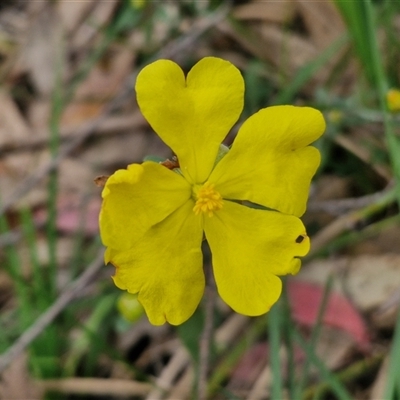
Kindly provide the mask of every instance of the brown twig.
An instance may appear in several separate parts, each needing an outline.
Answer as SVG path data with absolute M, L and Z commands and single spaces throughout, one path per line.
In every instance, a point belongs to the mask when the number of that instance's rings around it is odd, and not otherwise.
M 159 400 L 163 398 L 163 394 L 169 391 L 172 387 L 172 383 L 176 378 L 177 375 L 188 365 L 190 361 L 190 357 L 185 347 L 179 347 L 175 352 L 168 364 L 163 370 L 161 374 L 156 381 L 154 390 L 150 392 L 146 398 L 146 400 Z
M 114 104 L 120 103 L 116 101 L 111 103 L 105 112 L 97 118 L 83 125 L 78 131 L 73 140 L 65 144 L 61 149 L 57 156 L 47 163 L 38 168 L 37 170 L 21 182 L 9 199 L 0 206 L 0 215 L 2 215 L 12 207 L 14 203 L 18 201 L 23 196 L 38 185 L 48 174 L 57 168 L 61 161 L 65 158 L 75 149 L 83 143 L 86 139 L 90 137 L 97 127 L 99 125 L 103 122 L 108 114 L 114 108 Z M 119 96 L 116 100 L 120 100 Z
M 370 165 L 375 172 L 382 177 L 387 181 L 390 181 L 392 178 L 392 174 L 390 169 L 387 165 L 379 164 L 373 162 L 371 152 L 365 148 L 361 147 L 360 144 L 355 141 L 351 138 L 342 134 L 335 136 L 334 141 L 339 145 L 348 151 L 353 154 L 361 160 Z
M 225 352 L 232 344 L 238 336 L 250 323 L 250 319 L 240 314 L 232 313 L 215 332 L 215 339 L 216 349 L 218 354 Z M 172 390 L 168 394 L 167 400 L 174 400 L 184 398 L 189 398 L 193 381 L 194 383 L 195 372 L 193 366 L 189 365 L 173 386 Z M 154 398 L 149 396 L 148 399 L 154 400 Z
M 388 194 L 393 189 L 394 185 L 394 181 L 391 181 L 383 190 L 375 193 L 355 198 L 347 198 L 334 200 L 318 201 L 310 202 L 307 207 L 307 210 L 313 212 L 326 212 L 332 215 L 340 215 L 347 212 L 358 209 L 366 207 L 370 205 L 378 202 Z
M 85 395 L 119 396 L 123 397 L 138 396 L 144 396 L 151 390 L 152 386 L 150 383 L 134 381 L 130 380 L 114 379 L 82 378 L 65 378 L 63 379 L 56 379 L 35 381 L 35 383 L 42 391 L 53 391 L 59 393 Z
M 346 368 L 335 374 L 338 380 L 344 384 L 350 383 L 361 377 L 370 375 L 372 371 L 376 371 L 383 360 L 385 355 L 384 353 L 379 353 L 373 355 L 369 357 L 353 363 Z M 302 399 L 306 400 L 316 398 L 316 394 L 318 393 L 318 397 L 324 398 L 331 388 L 329 384 L 325 381 L 316 384 L 309 387 L 304 391 L 302 395 Z
M 147 124 L 139 109 L 127 115 L 107 115 L 105 119 L 93 130 L 93 135 L 102 135 L 113 134 L 116 132 L 136 129 Z M 23 141 L 19 140 L 18 141 L 14 140 L 11 142 L 0 145 L 0 155 L 5 154 L 9 155 L 12 152 L 17 152 L 40 149 L 48 146 L 50 140 L 48 135 L 39 135 L 39 138 L 35 135 L 31 135 L 24 138 Z M 60 129 L 60 141 L 63 143 L 69 142 L 81 134 L 81 132 L 75 127 L 68 127 Z
M 322 229 L 317 234 L 312 240 L 312 247 L 310 252 L 307 257 L 312 256 L 330 242 L 341 234 L 347 231 L 351 231 L 360 222 L 380 211 L 395 201 L 395 192 L 393 188 L 389 190 L 381 193 L 381 194 L 374 202 L 359 210 L 349 212 L 337 218 L 331 223 Z

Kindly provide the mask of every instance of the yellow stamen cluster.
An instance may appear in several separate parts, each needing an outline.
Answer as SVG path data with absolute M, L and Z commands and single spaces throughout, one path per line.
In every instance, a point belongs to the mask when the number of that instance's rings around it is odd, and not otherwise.
M 196 203 L 193 209 L 194 212 L 197 216 L 201 213 L 205 213 L 210 217 L 212 217 L 214 212 L 222 208 L 223 206 L 223 202 L 222 197 L 219 192 L 214 189 L 214 184 L 207 182 L 199 189 L 195 189 Z

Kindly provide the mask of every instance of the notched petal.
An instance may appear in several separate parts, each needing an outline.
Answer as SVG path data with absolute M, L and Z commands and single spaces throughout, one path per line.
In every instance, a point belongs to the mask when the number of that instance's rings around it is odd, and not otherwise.
M 309 238 L 305 233 L 305 229 L 300 219 L 274 211 L 258 210 L 249 208 L 233 202 L 225 201 L 224 208 L 215 213 L 213 218 L 205 219 L 205 233 L 212 252 L 214 273 L 218 291 L 225 302 L 238 312 L 247 315 L 260 315 L 268 311 L 281 295 L 281 281 L 278 276 L 297 273 L 301 265 L 300 257 L 306 255 L 310 247 Z
M 202 238 L 202 227 L 192 211 L 193 204 L 188 202 L 166 219 L 150 229 L 131 249 L 124 251 L 117 251 L 109 248 L 106 253 L 106 259 L 117 268 L 113 279 L 116 286 L 131 293 L 138 293 L 138 301 L 142 304 L 151 323 L 155 325 L 160 325 L 167 322 L 173 325 L 178 325 L 186 321 L 194 312 L 198 305 L 203 294 L 205 285 L 202 264 L 201 242 Z
M 251 116 L 241 127 L 230 151 L 215 168 L 209 180 L 215 184 L 225 198 L 250 201 L 291 215 L 300 216 L 305 212 L 311 179 L 315 173 L 320 163 L 320 155 L 317 149 L 308 145 L 322 134 L 325 128 L 325 124 L 322 114 L 317 110 L 307 107 L 280 106 L 266 108 Z
M 125 170 L 119 170 L 108 179 L 103 191 L 103 202 L 100 214 L 100 232 L 103 243 L 108 247 L 121 250 L 128 249 L 153 226 L 163 220 L 191 198 L 191 189 L 185 178 L 155 162 L 146 162 L 142 164 L 132 164 Z
M 165 60 L 159 60 L 147 66 L 139 73 L 136 84 L 137 100 L 143 114 L 152 127 L 161 138 L 173 151 L 177 155 L 183 175 L 193 183 L 203 183 L 208 177 L 212 169 L 220 144 L 239 117 L 243 107 L 244 89 L 244 82 L 239 70 L 232 64 L 227 61 L 213 57 L 206 57 L 201 60 L 191 69 L 186 78 L 180 67 L 171 61 Z

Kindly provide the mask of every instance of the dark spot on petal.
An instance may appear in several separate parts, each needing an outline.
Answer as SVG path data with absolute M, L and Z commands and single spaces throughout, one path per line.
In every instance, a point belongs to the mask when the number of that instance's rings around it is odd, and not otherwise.
M 300 235 L 296 238 L 295 242 L 299 244 L 302 243 L 305 238 L 305 237 L 304 235 Z

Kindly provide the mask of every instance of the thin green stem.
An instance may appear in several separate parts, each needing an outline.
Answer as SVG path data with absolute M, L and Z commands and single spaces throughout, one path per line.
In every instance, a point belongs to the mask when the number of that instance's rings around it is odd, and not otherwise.
M 365 376 L 370 376 L 376 372 L 384 359 L 385 353 L 379 353 L 360 360 L 353 363 L 349 366 L 335 374 L 338 380 L 343 383 L 351 383 Z M 303 392 L 301 399 L 306 400 L 317 398 L 326 398 L 328 393 L 330 392 L 330 385 L 325 381 L 320 382 L 307 388 L 307 390 Z
M 271 309 L 268 315 L 269 349 L 270 347 L 270 363 L 273 377 L 272 381 L 271 394 L 272 399 L 278 400 L 283 398 L 283 386 L 281 362 L 280 358 L 281 340 L 281 308 L 279 303 L 276 303 Z
M 48 187 L 48 213 L 46 231 L 47 235 L 49 259 L 49 291 L 49 300 L 52 301 L 56 296 L 57 253 L 57 203 L 58 181 L 58 171 L 55 170 L 50 173 Z M 55 88 L 53 93 L 51 114 L 49 123 L 50 133 L 50 152 L 53 159 L 57 158 L 60 144 L 60 131 L 59 124 L 64 106 L 61 77 L 62 73 L 61 57 L 59 57 L 56 69 L 56 75 Z
M 46 283 L 40 265 L 37 248 L 35 227 L 30 209 L 24 208 L 21 211 L 21 218 L 24 235 L 28 244 L 30 257 L 30 262 L 32 270 L 32 288 L 34 304 L 31 305 L 34 307 L 38 307 L 41 312 L 50 304 L 42 293 L 46 291 Z
M 289 395 L 291 398 L 295 398 L 296 389 L 297 385 L 296 376 L 295 348 L 292 338 L 291 332 L 292 326 L 292 319 L 291 308 L 288 294 L 287 283 L 287 277 L 283 277 L 284 284 L 281 298 L 283 311 L 283 322 L 282 326 L 283 330 L 283 335 L 287 352 L 288 376 L 288 383 Z
M 198 400 L 206 400 L 208 392 L 208 375 L 210 363 L 210 352 L 213 332 L 214 324 L 214 315 L 215 293 L 216 295 L 215 284 L 213 278 L 212 270 L 210 266 L 205 266 L 206 285 L 204 299 L 205 300 L 204 307 L 204 322 L 203 331 L 200 339 L 198 379 L 197 390 L 197 396 Z
M 330 276 L 325 286 L 325 288 L 315 324 L 310 337 L 309 344 L 310 348 L 315 348 L 320 334 L 323 322 L 323 317 L 327 306 L 333 283 L 333 278 Z M 311 359 L 307 357 L 304 366 L 301 378 L 298 384 L 295 398 L 301 399 L 301 393 L 306 383 L 311 365 Z
M 385 399 L 389 399 L 396 398 L 395 393 L 400 394 L 399 382 L 400 376 L 398 365 L 400 358 L 400 310 L 399 308 L 397 320 L 395 328 L 393 342 L 390 354 L 390 360 L 387 379 L 384 396 Z
M 31 308 L 30 293 L 27 289 L 27 285 L 23 277 L 21 269 L 21 261 L 18 253 L 16 247 L 11 245 L 5 247 L 6 261 L 6 268 L 12 279 L 17 297 L 18 305 L 20 316 L 20 326 L 22 331 L 31 323 L 32 317 Z M 0 215 L 0 231 L 1 233 L 9 231 L 9 226 L 5 215 Z
M 231 348 L 226 356 L 216 368 L 210 379 L 209 388 L 209 394 L 213 394 L 220 390 L 222 383 L 231 373 L 234 367 L 249 347 L 266 329 L 266 318 L 263 317 L 258 319 L 247 329 L 246 334 L 241 337 L 235 345 Z
M 329 386 L 331 390 L 336 396 L 337 399 L 342 400 L 352 400 L 352 396 L 348 392 L 346 389 L 334 374 L 330 372 L 328 368 L 325 365 L 315 353 L 314 348 L 311 347 L 310 344 L 305 341 L 301 335 L 294 326 L 292 331 L 294 339 L 305 352 L 307 356 L 313 364 L 317 367 L 320 374 L 323 379 Z

